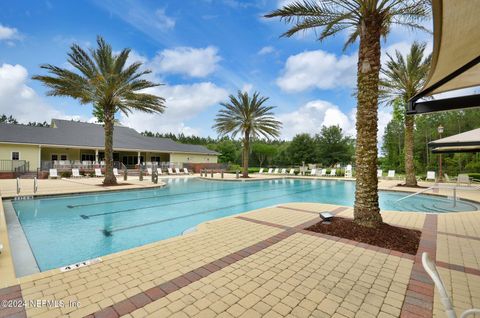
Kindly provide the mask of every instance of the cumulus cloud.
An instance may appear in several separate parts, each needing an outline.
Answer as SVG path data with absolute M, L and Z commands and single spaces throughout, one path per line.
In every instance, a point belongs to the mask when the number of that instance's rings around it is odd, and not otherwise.
M 294 111 L 277 115 L 278 119 L 283 123 L 282 138 L 291 139 L 297 134 L 302 133 L 309 133 L 313 134 L 319 132 L 322 126 L 326 126 L 339 125 L 347 134 L 352 135 L 355 133 L 354 118 L 351 114 L 346 114 L 340 110 L 338 106 L 324 100 L 313 100 L 300 107 Z
M 272 46 L 266 46 L 262 48 L 258 51 L 259 56 L 260 55 L 265 55 L 270 54 L 275 52 L 275 48 Z
M 0 68 L 0 114 L 12 115 L 21 122 L 36 121 L 49 121 L 53 118 L 74 119 L 84 119 L 80 116 L 70 116 L 66 115 L 62 112 L 55 109 L 43 101 L 32 88 L 27 85 L 28 71 L 21 65 L 3 64 Z
M 192 77 L 204 77 L 212 73 L 216 70 L 218 63 L 221 59 L 218 53 L 218 48 L 211 46 L 204 48 L 180 47 L 172 49 L 166 49 L 157 54 L 150 65 L 160 72 L 179 74 L 183 74 Z
M 147 114 L 139 112 L 135 112 L 128 117 L 122 115 L 121 122 L 126 125 L 140 131 L 148 130 L 158 132 L 167 133 L 165 132 L 182 133 L 189 135 L 196 134 L 200 134 L 200 132 L 193 128 L 186 125 L 185 122 L 212 106 L 216 105 L 227 98 L 228 93 L 225 89 L 221 88 L 210 82 L 205 82 L 188 85 L 169 85 L 152 88 L 147 90 L 148 93 L 154 94 L 166 98 L 166 110 L 164 114 Z
M 287 92 L 299 92 L 314 88 L 323 89 L 331 89 L 339 87 L 354 87 L 355 83 L 357 57 L 356 54 L 350 55 L 343 55 L 339 57 L 335 55 L 322 50 L 316 50 L 314 51 L 306 51 L 289 57 L 286 62 L 282 74 L 277 80 L 277 85 L 283 90 Z
M 157 19 L 156 23 L 158 28 L 164 30 L 169 30 L 174 28 L 175 24 L 175 19 L 172 18 L 166 15 L 165 10 L 166 9 L 158 9 L 155 11 L 155 15 Z
M 336 125 L 340 126 L 345 134 L 350 136 L 355 137 L 356 133 L 356 107 L 347 113 L 343 112 L 337 105 L 324 100 L 312 100 L 293 111 L 277 115 L 277 118 L 283 123 L 282 138 L 290 140 L 297 134 L 304 133 L 314 134 L 319 133 L 322 126 L 329 126 Z M 378 116 L 378 141 L 380 142 L 386 126 L 391 119 L 392 115 L 388 110 L 379 109 Z
M 21 36 L 20 35 L 17 29 L 8 27 L 1 24 L 0 25 L 0 40 L 12 40 L 17 39 Z

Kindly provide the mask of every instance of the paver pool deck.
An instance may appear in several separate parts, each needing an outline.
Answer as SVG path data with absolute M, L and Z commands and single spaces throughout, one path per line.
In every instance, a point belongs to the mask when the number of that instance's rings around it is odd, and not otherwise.
M 384 221 L 390 224 L 423 230 L 420 247 L 416 256 L 406 254 L 303 230 L 307 226 L 319 221 L 318 212 L 331 211 L 340 216 L 352 218 L 352 208 L 314 203 L 291 203 L 257 210 L 201 224 L 196 232 L 102 257 L 102 262 L 67 272 L 53 270 L 5 282 L 0 275 L 0 284 L 10 286 L 0 290 L 0 300 L 23 300 L 28 306 L 0 307 L 0 317 L 188 317 L 443 317 L 443 310 L 431 281 L 421 266 L 420 253 L 426 250 L 436 262 L 458 312 L 471 307 L 480 307 L 480 212 L 429 214 L 409 212 L 382 212 Z M 459 196 L 480 201 L 479 191 L 459 191 Z M 397 181 L 380 181 L 379 188 L 395 190 Z M 449 190 L 441 189 L 438 194 L 451 195 Z

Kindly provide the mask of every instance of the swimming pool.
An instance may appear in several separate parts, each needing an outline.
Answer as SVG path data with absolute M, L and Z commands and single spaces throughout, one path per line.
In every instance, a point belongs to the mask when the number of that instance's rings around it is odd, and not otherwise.
M 180 235 L 186 230 L 203 222 L 251 210 L 288 202 L 318 202 L 349 206 L 353 206 L 355 183 L 347 181 L 290 179 L 246 182 L 223 182 L 184 178 L 166 179 L 168 187 L 141 190 L 40 198 L 33 200 L 13 201 L 13 206 L 29 243 L 36 261 L 41 271 L 47 270 L 139 246 L 156 241 Z M 383 210 L 438 212 L 452 211 L 452 201 L 446 198 L 421 195 L 396 203 L 398 199 L 404 197 L 406 193 L 380 192 L 380 205 Z M 454 211 L 464 211 L 477 210 L 478 206 L 471 202 L 459 201 Z

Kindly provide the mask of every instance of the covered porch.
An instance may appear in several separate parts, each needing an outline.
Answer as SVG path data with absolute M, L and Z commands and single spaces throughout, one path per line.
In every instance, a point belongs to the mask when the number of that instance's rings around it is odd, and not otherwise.
M 85 169 L 91 169 L 95 167 L 101 167 L 105 165 L 104 159 L 105 155 L 104 149 L 88 148 L 77 148 L 55 147 L 40 147 L 40 170 L 45 171 L 52 168 L 62 170 L 66 170 L 74 168 Z M 114 149 L 113 156 L 113 160 L 124 165 L 129 169 L 135 168 L 142 164 L 161 163 L 170 162 L 170 153 L 159 152 L 136 151 L 132 150 Z

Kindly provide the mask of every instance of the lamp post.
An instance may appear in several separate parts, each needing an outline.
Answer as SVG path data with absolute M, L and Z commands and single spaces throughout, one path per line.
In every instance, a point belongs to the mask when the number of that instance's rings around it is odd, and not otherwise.
M 443 182 L 442 162 L 442 155 L 443 154 L 439 153 L 439 173 L 438 182 Z M 444 128 L 441 124 L 440 126 L 438 126 L 437 130 L 439 134 L 439 139 L 443 138 L 442 137 L 442 133 L 444 132 Z

